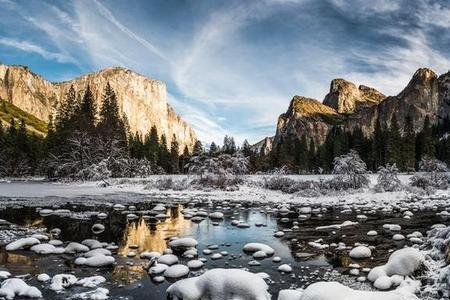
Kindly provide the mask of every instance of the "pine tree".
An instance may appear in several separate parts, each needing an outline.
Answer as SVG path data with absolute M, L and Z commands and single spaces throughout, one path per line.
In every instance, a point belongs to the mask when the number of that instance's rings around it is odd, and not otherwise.
M 114 91 L 108 82 L 105 88 L 103 96 L 102 105 L 100 112 L 100 120 L 98 126 L 98 130 L 101 136 L 107 140 L 117 139 L 119 142 L 122 147 L 126 146 L 126 141 L 127 135 L 125 125 L 120 115 L 119 108 L 116 95 Z
M 402 166 L 404 170 L 409 171 L 413 171 L 415 167 L 415 138 L 414 125 L 411 116 L 407 114 L 405 121 L 402 140 L 401 151 Z
M 149 161 L 155 164 L 158 162 L 159 150 L 159 138 L 156 126 L 152 126 L 150 132 L 146 137 L 146 139 L 144 145 L 146 156 Z
M 320 166 L 326 171 L 330 173 L 333 167 L 334 155 L 334 145 L 335 141 L 334 136 L 334 129 L 332 129 L 327 135 L 324 143 L 320 146 L 319 150 L 321 154 L 320 157 L 321 157 Z
M 372 169 L 377 170 L 380 166 L 384 166 L 385 164 L 384 154 L 385 150 L 384 143 L 384 135 L 380 122 L 380 120 L 379 115 L 377 118 L 373 136 L 372 151 L 373 165 Z
M 162 134 L 161 139 L 159 146 L 158 157 L 158 165 L 163 168 L 166 172 L 170 170 L 170 154 L 168 149 L 167 140 L 165 134 Z
M 401 161 L 400 157 L 401 143 L 401 137 L 399 127 L 395 113 L 394 113 L 391 120 L 391 124 L 387 132 L 386 151 L 386 163 L 389 163 L 391 165 L 395 164 L 402 169 Z
M 175 133 L 172 138 L 170 152 L 170 159 L 171 173 L 177 174 L 178 172 L 179 174 L 179 145 L 176 138 Z
M 59 131 L 65 129 L 67 130 L 71 127 L 71 123 L 74 117 L 75 111 L 76 113 L 77 105 L 76 92 L 72 84 L 67 93 L 65 99 L 61 103 L 58 110 L 57 115 L 55 122 L 56 127 Z
M 223 146 L 223 151 L 224 153 L 232 155 L 233 154 L 237 151 L 236 145 L 233 137 L 227 135 L 224 137 Z
M 198 156 L 203 154 L 203 152 L 204 152 L 202 143 L 198 140 L 197 140 L 194 145 L 193 154 L 194 156 Z
M 77 113 L 76 112 L 77 118 L 77 128 L 78 130 L 87 132 L 92 134 L 95 130 L 96 120 L 96 107 L 94 97 L 92 93 L 89 84 L 86 89 Z
M 21 119 L 20 125 L 18 131 L 17 129 L 16 146 L 18 151 L 19 151 L 18 155 L 21 154 L 25 156 L 29 154 L 30 149 L 29 148 L 28 137 L 27 133 L 26 126 L 24 119 Z
M 417 135 L 416 148 L 416 160 L 417 162 L 421 160 L 421 158 L 427 155 L 431 157 L 435 157 L 435 147 L 433 139 L 432 130 L 429 117 L 427 114 L 424 121 L 424 125 L 422 131 Z
M 213 141 L 210 146 L 209 151 L 209 156 L 216 156 L 218 154 L 219 150 L 219 149 L 215 142 Z
M 189 161 L 190 155 L 189 150 L 187 146 L 186 145 L 183 151 L 183 154 L 180 156 L 179 161 L 179 170 L 183 172 L 184 173 L 186 173 L 185 167 L 186 165 Z
M 243 143 L 241 148 L 241 152 L 242 152 L 244 156 L 248 157 L 252 155 L 252 152 L 251 147 L 248 141 L 247 140 L 246 138 Z

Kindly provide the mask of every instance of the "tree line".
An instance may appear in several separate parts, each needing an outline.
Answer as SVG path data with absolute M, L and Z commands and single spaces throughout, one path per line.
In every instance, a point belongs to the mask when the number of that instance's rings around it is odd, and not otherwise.
M 147 134 L 143 137 L 139 134 L 130 132 L 126 116 L 120 114 L 117 96 L 108 82 L 104 89 L 99 109 L 89 84 L 84 91 L 77 92 L 72 85 L 59 105 L 54 118 L 50 118 L 48 125 L 48 134 L 44 137 L 27 128 L 23 119 L 18 125 L 13 117 L 6 128 L 0 125 L 0 176 L 13 176 L 44 175 L 50 178 L 95 179 L 96 176 L 107 175 L 111 177 L 148 175 L 152 173 L 176 173 L 183 172 L 183 167 L 189 158 L 190 154 L 187 147 L 180 153 L 176 135 L 172 136 L 170 147 L 167 143 L 167 136 L 158 133 L 156 126 L 152 126 Z
M 259 169 L 270 169 L 283 166 L 287 166 L 291 171 L 303 173 L 316 172 L 328 173 L 332 171 L 334 158 L 347 153 L 352 149 L 356 151 L 366 164 L 369 170 L 375 171 L 382 166 L 395 164 L 402 171 L 412 171 L 416 170 L 421 159 L 425 156 L 436 158 L 450 165 L 450 120 L 448 116 L 436 125 L 432 125 L 427 115 L 424 121 L 424 126 L 420 132 L 415 133 L 412 117 L 406 116 L 403 128 L 400 126 L 394 113 L 389 127 L 381 125 L 378 119 L 372 137 L 366 137 L 360 127 L 348 132 L 340 126 L 333 126 L 327 135 L 323 144 L 315 145 L 314 139 L 302 135 L 300 139 L 296 138 L 282 138 L 267 156 L 261 155 L 256 159 Z
M 54 119 L 50 118 L 48 125 L 48 134 L 44 137 L 27 128 L 25 121 L 12 118 L 9 124 L 5 127 L 0 124 L 0 176 L 16 176 L 41 175 L 51 178 L 67 178 L 88 180 L 109 177 L 131 177 L 165 173 L 175 174 L 187 172 L 186 166 L 192 156 L 201 157 L 217 157 L 224 154 L 231 155 L 239 154 L 249 158 L 249 171 L 253 173 L 261 171 L 267 171 L 285 166 L 295 173 L 331 173 L 333 166 L 334 158 L 355 150 L 366 164 L 369 170 L 375 171 L 382 166 L 395 164 L 402 171 L 412 171 L 418 168 L 419 161 L 426 155 L 450 164 L 450 121 L 448 117 L 433 126 L 427 115 L 421 132 L 415 133 L 412 119 L 408 116 L 401 128 L 394 113 L 389 126 L 383 125 L 377 120 L 373 134 L 368 138 L 359 128 L 347 132 L 340 126 L 333 126 L 327 135 L 323 144 L 317 146 L 314 139 L 303 135 L 299 138 L 282 138 L 269 154 L 265 155 L 254 151 L 246 139 L 240 148 L 232 136 L 225 136 L 222 147 L 213 142 L 206 148 L 197 140 L 191 152 L 186 146 L 181 150 L 175 135 L 170 138 L 170 145 L 165 134 L 160 134 L 154 124 L 147 134 L 131 133 L 126 116 L 120 113 L 116 94 L 108 82 L 103 92 L 99 108 L 89 85 L 82 91 L 76 91 L 72 85 L 58 107 Z

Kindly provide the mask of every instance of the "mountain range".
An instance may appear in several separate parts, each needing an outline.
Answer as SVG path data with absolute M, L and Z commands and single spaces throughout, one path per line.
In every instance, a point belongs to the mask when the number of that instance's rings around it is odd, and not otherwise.
M 0 120 L 4 123 L 9 122 L 12 116 L 16 119 L 24 118 L 29 129 L 45 134 L 45 128 L 43 124 L 48 123 L 50 116 L 54 117 L 58 107 L 66 95 L 69 88 L 73 86 L 80 97 L 89 84 L 99 109 L 101 106 L 102 96 L 105 86 L 109 82 L 117 96 L 120 112 L 126 116 L 131 133 L 138 133 L 143 136 L 149 132 L 152 126 L 156 126 L 159 134 L 165 134 L 169 145 L 174 134 L 181 150 L 187 146 L 191 151 L 197 139 L 196 133 L 173 109 L 167 102 L 167 89 L 164 82 L 146 77 L 128 69 L 120 67 L 112 67 L 63 82 L 51 82 L 34 73 L 26 66 L 0 64 L 0 100 L 3 104 L 3 109 L 0 109 Z
M 299 139 L 305 134 L 308 141 L 312 139 L 317 147 L 325 142 L 326 137 L 332 128 L 338 126 L 344 130 L 352 132 L 355 128 L 360 128 L 366 137 L 371 137 L 374 131 L 377 119 L 381 126 L 389 127 L 392 119 L 395 114 L 401 129 L 408 115 L 412 119 L 415 131 L 419 132 L 423 127 L 427 115 L 433 124 L 450 115 L 450 72 L 438 76 L 433 70 L 422 68 L 416 71 L 407 86 L 397 96 L 387 96 L 373 88 L 362 85 L 358 86 L 344 79 L 335 79 L 331 81 L 329 92 L 324 98 L 322 102 L 315 99 L 299 96 L 293 96 L 287 111 L 279 116 L 275 136 L 271 138 L 266 138 L 253 146 L 254 150 L 264 149 L 265 153 L 283 141 L 290 138 Z

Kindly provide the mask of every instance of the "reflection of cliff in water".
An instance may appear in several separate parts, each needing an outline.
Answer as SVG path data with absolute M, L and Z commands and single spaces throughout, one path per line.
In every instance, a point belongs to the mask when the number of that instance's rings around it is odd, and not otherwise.
M 1 252 L 0 253 L 0 264 L 16 264 L 31 265 L 33 262 L 32 258 L 29 256 L 17 254 L 12 252 L 8 252 L 5 250 Z
M 183 206 L 179 205 L 175 207 L 167 209 L 166 214 L 168 214 L 169 218 L 156 224 L 151 224 L 147 222 L 142 218 L 135 222 L 129 222 L 124 230 L 123 237 L 119 250 L 120 255 L 126 256 L 130 250 L 130 246 L 135 245 L 140 246 L 136 249 L 134 249 L 138 254 L 143 251 L 157 251 L 161 253 L 167 248 L 166 240 L 171 237 L 184 235 L 192 225 L 191 221 L 183 218 L 181 211 Z

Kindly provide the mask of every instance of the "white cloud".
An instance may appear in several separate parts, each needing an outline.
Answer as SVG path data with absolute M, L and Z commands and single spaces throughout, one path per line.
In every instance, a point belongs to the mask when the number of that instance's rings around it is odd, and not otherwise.
M 161 58 L 166 59 L 165 55 L 155 46 L 151 43 L 145 39 L 135 33 L 116 19 L 114 15 L 106 7 L 96 0 L 92 0 L 96 5 L 100 14 L 114 25 L 121 31 L 125 34 L 132 39 L 136 41 L 150 51 L 157 55 Z
M 373 0 L 369 1 L 365 0 L 331 0 L 329 1 L 339 8 L 350 12 L 351 13 L 365 14 L 382 13 L 387 13 L 399 10 L 403 1 L 401 0 Z
M 450 28 L 450 7 L 445 7 L 440 3 L 431 3 L 425 0 L 422 5 L 420 10 L 418 10 L 417 15 L 422 23 L 428 25 L 433 25 L 445 28 Z
M 308 18 L 310 11 L 303 11 L 299 5 L 312 5 L 318 2 L 313 0 L 294 0 L 238 1 L 233 5 L 224 5 L 219 8 L 205 11 L 208 15 L 193 19 L 192 27 L 179 35 L 166 34 L 167 29 L 156 20 L 125 19 L 124 15 L 114 14 L 115 9 L 106 2 L 78 0 L 69 5 L 38 4 L 40 9 L 17 9 L 25 20 L 47 35 L 57 48 L 58 53 L 50 52 L 36 45 L 17 44 L 45 57 L 56 59 L 73 58 L 80 67 L 90 70 L 115 65 L 126 66 L 139 72 L 167 82 L 170 93 L 169 101 L 183 118 L 193 125 L 202 140 L 220 142 L 225 134 L 234 135 L 239 142 L 246 138 L 255 142 L 265 134 L 274 133 L 278 115 L 286 110 L 293 95 L 297 94 L 322 99 L 328 90 L 330 80 L 336 77 L 344 77 L 355 82 L 372 86 L 387 94 L 396 94 L 403 88 L 417 68 L 425 66 L 433 68 L 438 72 L 445 72 L 449 65 L 449 59 L 440 53 L 430 42 L 427 31 L 430 25 L 450 28 L 448 9 L 441 5 L 425 5 L 427 9 L 418 11 L 421 26 L 414 32 L 397 29 L 395 24 L 380 24 L 380 36 L 403 39 L 403 43 L 374 44 L 354 47 L 352 41 L 332 40 L 326 33 L 334 32 L 332 28 L 323 28 L 320 18 L 313 20 Z M 364 0 L 329 0 L 334 6 L 362 22 L 371 15 L 394 14 L 402 9 L 402 1 L 375 0 L 370 3 Z M 297 29 L 293 34 L 267 26 L 264 21 L 276 16 L 280 12 L 293 12 L 296 16 L 283 22 Z M 258 25 L 263 32 L 253 40 L 247 33 Z M 338 27 L 337 33 L 344 39 L 353 37 L 352 33 Z M 144 27 L 152 27 L 151 35 Z M 368 33 L 373 33 L 373 28 L 368 28 Z M 304 31 L 310 25 L 310 32 Z
M 397 37 L 401 36 L 405 42 L 405 46 L 397 46 L 389 47 L 378 53 L 373 51 L 367 52 L 353 53 L 367 64 L 380 69 L 380 71 L 374 73 L 364 72 L 348 72 L 346 75 L 350 80 L 371 86 L 378 89 L 388 95 L 396 95 L 404 88 L 411 78 L 413 74 L 418 68 L 425 67 L 431 67 L 439 74 L 447 71 L 450 64 L 450 60 L 438 51 L 432 48 L 425 34 L 419 30 L 411 33 L 400 32 L 396 30 L 391 30 L 388 34 Z
M 61 53 L 57 53 L 49 51 L 38 45 L 32 43 L 28 41 L 24 41 L 7 38 L 0 38 L 0 44 L 5 46 L 12 47 L 25 52 L 38 54 L 44 58 L 48 60 L 55 60 L 61 63 L 65 63 L 74 62 L 73 58 L 67 55 Z

